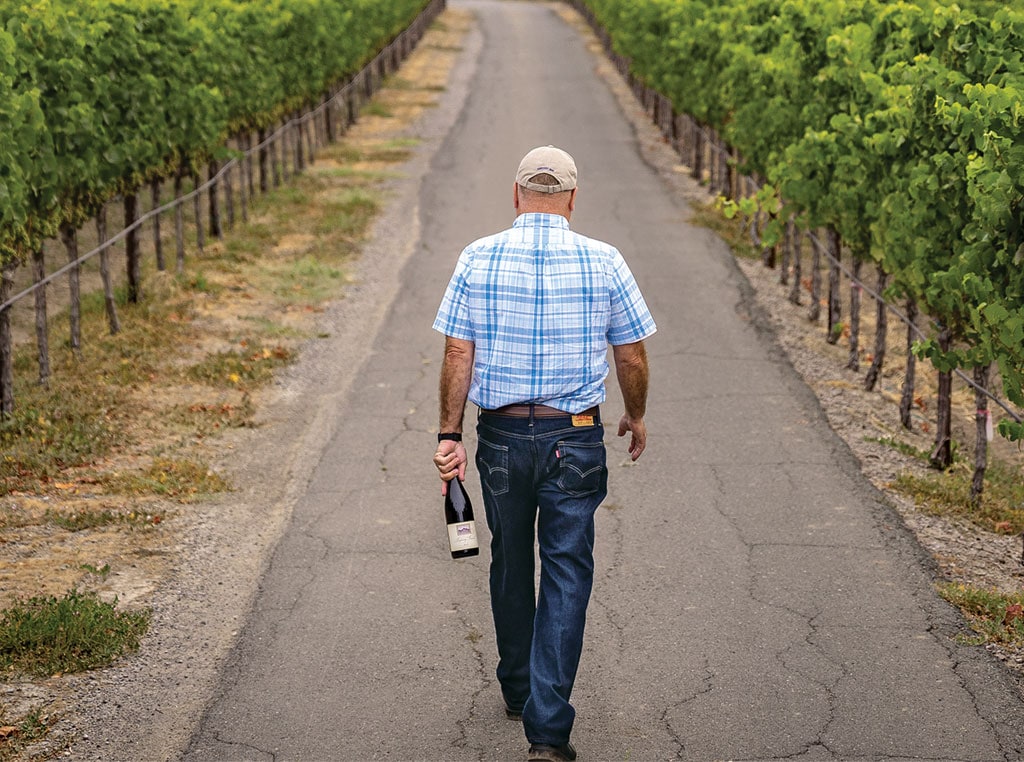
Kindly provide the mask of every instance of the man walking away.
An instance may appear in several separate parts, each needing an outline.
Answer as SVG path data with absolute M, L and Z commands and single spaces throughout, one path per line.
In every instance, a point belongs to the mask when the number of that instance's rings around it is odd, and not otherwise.
M 649 370 L 643 341 L 657 330 L 655 324 L 626 262 L 613 246 L 572 232 L 568 226 L 577 196 L 577 168 L 570 154 L 548 145 L 531 150 L 521 161 L 512 190 L 516 217 L 511 228 L 472 243 L 462 251 L 432 327 L 447 336 L 441 373 L 438 447 L 433 458 L 447 491 L 449 479 L 465 477 L 467 456 L 461 440 L 466 399 L 479 406 L 477 463 L 491 540 L 490 592 L 499 658 L 497 672 L 509 719 L 522 719 L 529 745 L 528 760 L 555 762 L 577 759 L 570 738 L 575 715 L 570 698 L 582 650 L 586 611 L 593 583 L 594 514 L 607 492 L 607 467 L 600 408 L 606 396 L 607 350 L 610 344 L 625 409 L 618 426 L 618 436 L 630 433 L 629 452 L 634 462 L 646 448 L 645 412 Z M 541 565 L 539 592 L 535 592 L 534 545 L 538 542 Z

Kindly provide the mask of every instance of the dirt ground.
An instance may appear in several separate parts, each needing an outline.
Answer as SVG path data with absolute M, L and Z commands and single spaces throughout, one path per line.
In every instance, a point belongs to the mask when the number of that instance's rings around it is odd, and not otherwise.
M 0 603 L 21 596 L 62 593 L 75 586 L 92 589 L 127 606 L 143 605 L 168 576 L 189 539 L 181 535 L 191 504 L 166 499 L 98 495 L 71 475 L 38 495 L 12 494 L 0 497 L 0 509 L 6 518 L 0 525 Z M 892 481 L 905 469 L 922 469 L 921 463 L 871 439 L 892 437 L 926 450 L 932 439 L 920 426 L 910 434 L 899 427 L 897 402 L 902 369 L 898 361 L 889 362 L 877 391 L 864 392 L 860 375 L 845 369 L 846 347 L 826 344 L 823 326 L 807 322 L 806 307 L 791 306 L 774 270 L 742 258 L 738 263 L 751 284 L 757 303 L 774 323 L 778 340 L 793 364 L 819 398 L 831 424 L 857 456 L 867 477 L 886 495 L 935 560 L 940 577 L 986 588 L 1018 592 L 1024 579 L 1020 537 L 996 535 L 959 521 L 924 515 L 892 489 Z M 449 9 L 397 75 L 375 98 L 377 108 L 368 110 L 343 141 L 351 148 L 386 143 L 433 105 L 446 84 L 464 34 L 472 22 L 469 12 Z M 203 298 L 197 306 L 192 356 L 220 351 L 240 320 L 284 319 L 296 338 L 279 340 L 297 350 L 315 329 L 318 306 L 302 305 L 285 312 L 260 287 L 242 288 L 226 279 L 216 298 Z M 645 154 L 680 196 L 700 205 L 710 201 L 705 190 L 691 180 L 640 109 L 610 63 L 599 57 L 595 63 L 634 122 Z M 61 677 L 43 681 L 0 684 L 0 725 L 7 724 L 35 709 L 47 716 L 75 711 L 62 703 Z M 66 531 L 45 520 L 47 511 L 66 513 L 113 510 L 132 520 L 92 530 Z M 213 436 L 167 441 L 167 447 L 188 447 L 212 461 L 230 480 L 231 456 Z M 299 255 L 312 244 L 309 236 L 287 232 L 273 237 L 269 258 Z M 963 390 L 957 394 L 957 439 L 973 448 L 973 403 Z M 142 453 L 155 447 L 142 425 L 133 435 L 141 444 L 113 457 L 107 468 L 132 468 Z M 170 391 L 174 404 L 237 404 L 235 398 L 210 399 L 185 386 Z M 560 4 L 557 11 L 590 40 L 591 48 L 599 55 L 600 47 L 578 15 Z M 345 165 L 339 154 L 322 157 L 307 171 L 327 174 Z M 385 159 L 348 169 L 375 170 L 385 176 L 401 161 L 399 151 L 393 163 Z M 1020 466 L 1024 461 L 1018 449 L 1000 442 L 999 455 Z M 43 756 L 60 752 L 61 739 L 53 739 L 31 753 Z M 276 389 L 253 394 L 247 402 L 258 412 L 266 395 L 283 393 Z M 890 329 L 891 357 L 898 357 L 901 331 Z M 152 390 L 142 386 L 132 391 L 139 405 L 153 397 Z M 1024 658 L 1016 654 L 998 653 L 1009 665 L 1020 668 Z M 151 414 L 167 409 L 168 397 Z M 921 393 L 927 398 L 929 381 L 924 381 Z

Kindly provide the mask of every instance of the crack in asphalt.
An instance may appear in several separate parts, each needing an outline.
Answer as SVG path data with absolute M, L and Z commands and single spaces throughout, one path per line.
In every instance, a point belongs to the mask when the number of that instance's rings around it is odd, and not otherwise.
M 461 749 L 472 748 L 468 727 L 473 721 L 477 714 L 477 708 L 481 697 L 493 688 L 496 678 L 488 677 L 483 653 L 477 644 L 481 638 L 481 634 L 465 615 L 458 603 L 453 603 L 452 608 L 455 612 L 463 630 L 467 633 L 464 637 L 465 641 L 470 644 L 480 686 L 471 694 L 469 702 L 469 711 L 467 717 L 455 719 L 455 724 L 460 734 L 451 744 L 452 748 Z M 488 758 L 487 750 L 482 747 L 474 749 L 480 762 L 485 762 Z
M 622 528 L 622 518 L 619 514 L 617 501 L 611 493 L 601 506 L 605 511 L 602 515 L 602 521 L 610 524 L 602 528 L 601 533 L 603 540 L 611 545 L 611 559 L 606 563 L 605 570 L 599 579 L 612 585 L 612 579 L 621 567 L 624 554 L 624 544 Z M 617 662 L 626 649 L 625 625 L 618 619 L 616 608 L 608 605 L 602 597 L 592 595 L 591 605 L 599 609 L 603 619 L 609 626 L 616 639 L 615 657 Z
M 830 725 L 835 721 L 837 700 L 836 689 L 844 677 L 849 676 L 849 670 L 843 663 L 830 657 L 816 641 L 819 634 L 818 620 L 822 613 L 819 607 L 809 611 L 803 611 L 766 597 L 757 590 L 764 578 L 757 555 L 758 550 L 776 548 L 813 548 L 832 549 L 836 548 L 874 550 L 877 546 L 862 548 L 848 543 L 804 542 L 764 542 L 748 540 L 739 521 L 724 508 L 719 500 L 711 499 L 710 505 L 734 531 L 739 542 L 746 550 L 745 565 L 748 575 L 745 592 L 751 600 L 768 609 L 781 611 L 804 623 L 805 635 L 801 642 L 792 642 L 772 654 L 772 658 L 780 665 L 784 673 L 792 673 L 819 687 L 825 695 L 828 709 L 819 730 L 808 729 L 813 738 L 804 744 L 799 752 L 779 759 L 789 759 L 808 754 L 813 748 L 821 748 L 833 754 L 823 739 Z M 805 646 L 839 672 L 838 677 L 827 682 L 818 678 L 811 672 L 802 670 L 787 659 L 787 654 Z M 708 465 L 719 494 L 725 493 L 726 481 L 719 468 Z M 780 468 L 785 476 L 791 490 L 796 487 L 791 469 L 791 462 Z M 705 668 L 711 671 L 706 661 Z
M 253 745 L 225 739 L 218 734 L 214 737 L 216 742 L 225 746 L 249 750 L 258 754 L 272 762 L 276 762 L 277 758 L 276 753 L 267 751 Z M 246 755 L 246 759 L 252 760 L 251 756 Z
M 707 657 L 704 657 L 702 666 L 703 674 L 699 688 L 687 696 L 669 705 L 663 710 L 660 719 L 669 737 L 677 745 L 676 759 L 685 759 L 686 743 L 683 737 L 683 733 L 675 729 L 671 716 L 672 712 L 680 709 L 696 701 L 703 696 L 710 694 L 714 689 L 714 682 L 715 674 Z

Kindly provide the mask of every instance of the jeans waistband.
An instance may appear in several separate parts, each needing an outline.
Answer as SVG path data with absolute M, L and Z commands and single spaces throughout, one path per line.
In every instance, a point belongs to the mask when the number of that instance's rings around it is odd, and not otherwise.
M 479 412 L 483 414 L 525 418 L 531 418 L 570 417 L 574 415 L 585 416 L 598 416 L 600 407 L 595 406 L 576 414 L 557 409 L 543 404 L 524 403 L 507 405 L 496 409 L 484 409 Z

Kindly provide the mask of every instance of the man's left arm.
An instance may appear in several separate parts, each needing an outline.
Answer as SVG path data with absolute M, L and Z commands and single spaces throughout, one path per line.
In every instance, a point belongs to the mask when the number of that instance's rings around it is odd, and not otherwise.
M 439 417 L 439 433 L 462 434 L 464 413 L 472 377 L 475 349 L 474 342 L 447 336 L 446 340 L 439 387 L 440 408 Z M 433 459 L 443 481 L 442 494 L 446 494 L 449 481 L 457 476 L 464 480 L 468 460 L 465 448 L 462 441 L 440 440 Z
M 644 420 L 648 390 L 649 370 L 644 341 L 613 346 L 613 355 L 617 377 L 622 395 L 625 411 L 620 421 L 618 432 L 618 436 L 623 437 L 628 431 L 632 434 L 628 453 L 635 462 L 645 450 L 647 434 Z

